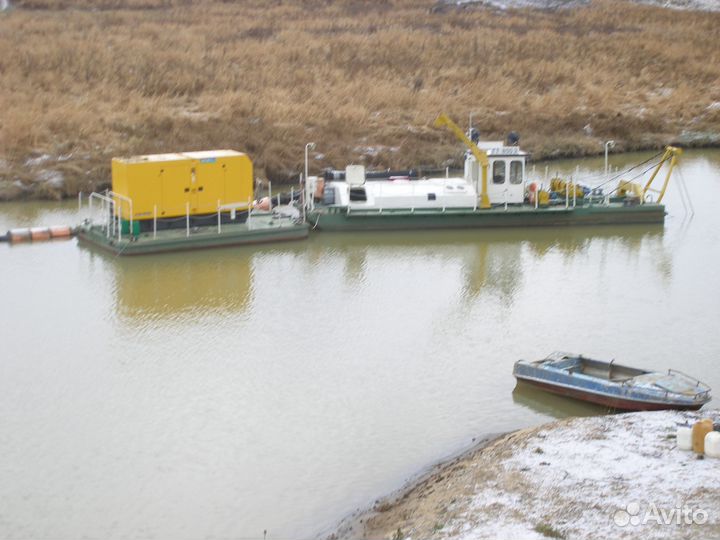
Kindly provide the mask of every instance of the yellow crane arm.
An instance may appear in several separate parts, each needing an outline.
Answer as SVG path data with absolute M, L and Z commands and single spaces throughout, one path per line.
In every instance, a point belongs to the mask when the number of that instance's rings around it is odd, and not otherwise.
M 665 162 L 669 159 L 670 163 L 668 171 L 656 202 L 661 203 L 665 193 L 673 170 L 677 164 L 679 156 L 682 155 L 682 149 L 676 147 L 668 146 L 660 161 L 653 172 L 650 178 L 643 188 L 643 200 L 659 171 Z
M 481 167 L 482 175 L 482 181 L 480 197 L 480 208 L 487 209 L 491 207 L 489 200 L 487 187 L 488 179 L 488 160 L 487 153 L 477 147 L 453 121 L 446 114 L 442 113 L 435 119 L 434 126 L 438 128 L 446 127 L 455 134 L 455 136 L 467 146 L 475 157 Z

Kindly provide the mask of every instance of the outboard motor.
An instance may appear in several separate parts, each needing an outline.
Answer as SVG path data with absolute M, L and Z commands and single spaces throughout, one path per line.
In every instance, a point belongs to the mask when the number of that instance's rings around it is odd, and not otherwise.
M 520 136 L 517 132 L 513 131 L 511 131 L 507 136 L 507 145 L 510 146 L 518 146 L 519 144 Z

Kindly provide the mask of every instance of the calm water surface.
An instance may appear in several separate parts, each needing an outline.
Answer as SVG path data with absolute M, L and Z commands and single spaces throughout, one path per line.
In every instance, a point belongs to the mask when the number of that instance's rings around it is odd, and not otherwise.
M 316 234 L 306 243 L 122 259 L 78 247 L 74 241 L 0 248 L 0 538 L 263 538 L 302 538 L 324 531 L 345 514 L 394 489 L 423 468 L 470 445 L 474 437 L 542 423 L 558 416 L 598 413 L 598 409 L 516 388 L 510 371 L 516 358 L 538 358 L 558 348 L 647 367 L 684 369 L 720 389 L 719 371 L 720 151 L 688 152 L 681 167 L 695 204 L 695 219 L 685 219 L 676 183 L 665 197 L 669 212 L 665 227 L 646 227 L 364 234 Z M 78 222 L 74 204 L 0 204 L 0 231 L 17 226 Z M 603 160 L 555 162 L 550 169 L 597 175 Z M 639 162 L 648 155 L 614 157 L 613 165 Z

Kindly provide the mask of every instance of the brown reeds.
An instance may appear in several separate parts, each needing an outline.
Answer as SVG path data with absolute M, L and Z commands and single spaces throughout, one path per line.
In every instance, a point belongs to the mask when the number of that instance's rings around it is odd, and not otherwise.
M 684 131 L 720 133 L 720 14 L 674 11 L 610 0 L 597 0 L 589 6 L 557 11 L 473 9 L 432 10 L 434 3 L 411 0 L 184 1 L 162 0 L 24 0 L 0 17 L 0 182 L 31 184 L 38 169 L 62 170 L 65 196 L 108 182 L 110 157 L 117 155 L 231 147 L 251 154 L 259 175 L 278 182 L 301 172 L 304 143 L 316 141 L 312 170 L 355 162 L 384 167 L 459 164 L 460 148 L 449 134 L 430 127 L 435 116 L 444 110 L 464 126 L 470 111 L 484 138 L 500 138 L 511 129 L 523 134 L 523 145 L 540 157 L 599 152 L 608 137 L 622 142 L 621 148 L 647 147 L 668 142 Z M 27 160 L 47 154 L 39 165 Z

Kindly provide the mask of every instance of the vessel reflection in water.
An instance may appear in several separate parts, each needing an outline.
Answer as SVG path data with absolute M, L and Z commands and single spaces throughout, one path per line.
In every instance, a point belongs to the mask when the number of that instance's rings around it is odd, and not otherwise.
M 306 246 L 306 258 L 312 267 L 340 263 L 345 282 L 358 284 L 372 279 L 371 262 L 374 258 L 385 261 L 395 259 L 397 264 L 404 260 L 415 259 L 418 263 L 440 261 L 447 270 L 447 280 L 459 269 L 465 298 L 470 300 L 486 289 L 507 298 L 512 303 L 518 285 L 522 283 L 524 271 L 546 256 L 558 255 L 569 265 L 574 257 L 585 256 L 591 248 L 602 250 L 601 271 L 608 264 L 607 253 L 612 250 L 620 251 L 625 260 L 638 260 L 644 248 L 654 253 L 653 258 L 659 275 L 669 279 L 673 260 L 663 244 L 663 226 L 638 226 L 554 229 L 510 229 L 494 230 L 391 232 L 369 233 L 321 233 L 314 236 Z M 562 287 L 562 275 L 557 275 L 557 283 L 547 285 Z
M 126 318 L 175 318 L 193 314 L 242 313 L 253 303 L 252 293 L 260 279 L 269 288 L 279 273 L 291 270 L 307 277 L 320 267 L 341 270 L 342 286 L 356 287 L 372 279 L 371 260 L 378 259 L 387 269 L 387 261 L 395 257 L 397 265 L 404 263 L 432 265 L 433 259 L 445 273 L 445 279 L 456 282 L 466 303 L 482 293 L 497 295 L 512 303 L 526 271 L 533 266 L 528 259 L 538 261 L 547 256 L 558 256 L 569 265 L 572 258 L 585 255 L 592 245 L 604 251 L 620 249 L 627 261 L 639 257 L 642 247 L 652 251 L 659 275 L 669 279 L 672 258 L 663 251 L 663 227 L 630 226 L 620 228 L 608 227 L 559 230 L 539 230 L 446 231 L 367 233 L 326 233 L 315 235 L 309 242 L 278 247 L 232 248 L 212 252 L 178 253 L 122 259 L 100 252 L 93 255 L 105 259 L 113 273 L 117 313 Z M 562 275 L 557 275 L 557 283 L 548 285 L 562 288 Z M 600 270 L 608 261 L 603 255 Z
M 175 318 L 197 314 L 240 312 L 246 310 L 251 297 L 252 279 L 252 251 L 238 250 L 222 250 L 220 258 L 207 251 L 194 253 L 158 255 L 133 258 L 115 258 L 112 265 L 115 285 L 116 310 L 122 318 Z
M 587 416 L 607 414 L 613 411 L 605 407 L 590 403 L 569 399 L 565 397 L 552 394 L 519 380 L 512 393 L 513 402 L 519 405 L 532 410 L 538 413 L 556 418 L 565 418 L 569 416 Z

